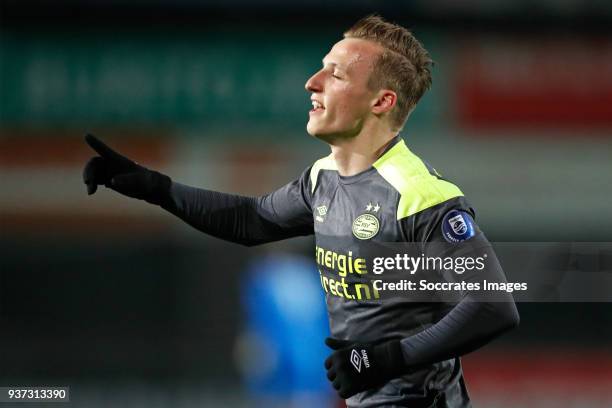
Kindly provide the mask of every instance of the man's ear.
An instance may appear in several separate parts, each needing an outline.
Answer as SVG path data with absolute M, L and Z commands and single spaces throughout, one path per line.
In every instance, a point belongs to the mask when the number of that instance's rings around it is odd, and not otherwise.
M 377 94 L 377 98 L 373 101 L 372 112 L 377 115 L 387 113 L 396 105 L 397 101 L 397 95 L 394 91 L 386 89 L 381 89 Z

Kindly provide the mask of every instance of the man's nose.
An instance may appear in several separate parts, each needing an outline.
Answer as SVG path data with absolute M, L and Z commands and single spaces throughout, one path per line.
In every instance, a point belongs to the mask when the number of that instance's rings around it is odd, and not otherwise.
M 318 92 L 322 90 L 321 71 L 319 71 L 310 77 L 307 81 L 305 85 L 305 89 L 310 92 Z

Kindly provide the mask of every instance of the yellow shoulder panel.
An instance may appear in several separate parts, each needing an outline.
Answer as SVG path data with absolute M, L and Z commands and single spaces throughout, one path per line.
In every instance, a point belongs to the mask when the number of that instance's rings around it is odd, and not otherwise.
M 397 220 L 402 219 L 455 197 L 464 195 L 457 186 L 447 181 L 442 180 L 430 174 L 427 168 L 420 158 L 410 151 L 402 139 L 391 149 L 373 164 L 381 176 L 400 193 L 400 199 L 397 211 Z
M 311 193 L 314 192 L 317 182 L 318 177 L 320 170 L 338 170 L 334 159 L 330 155 L 316 161 L 313 165 L 310 172 L 311 189 Z

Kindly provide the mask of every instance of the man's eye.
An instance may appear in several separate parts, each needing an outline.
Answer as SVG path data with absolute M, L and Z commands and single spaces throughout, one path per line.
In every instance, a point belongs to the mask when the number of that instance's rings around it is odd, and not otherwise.
M 342 79 L 338 74 L 334 73 L 332 75 L 333 77 L 338 79 Z

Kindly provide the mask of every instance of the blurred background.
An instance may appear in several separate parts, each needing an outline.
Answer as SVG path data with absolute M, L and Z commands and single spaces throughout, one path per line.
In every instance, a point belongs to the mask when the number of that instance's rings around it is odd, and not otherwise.
M 309 237 L 250 249 L 206 237 L 158 208 L 103 190 L 88 198 L 80 177 L 83 165 L 92 154 L 83 142 L 83 134 L 91 132 L 128 156 L 183 183 L 241 194 L 264 194 L 288 182 L 329 150 L 304 132 L 310 103 L 304 84 L 330 48 L 357 19 L 374 11 L 413 30 L 436 61 L 433 86 L 410 118 L 403 134 L 409 146 L 462 188 L 476 209 L 478 222 L 492 241 L 612 241 L 612 2 L 592 0 L 361 1 L 199 1 L 187 0 L 1 1 L 0 18 L 0 385 L 71 385 L 73 406 L 158 407 L 342 406 L 327 386 L 322 365 L 327 324 Z M 475 407 L 612 407 L 612 308 L 610 303 L 521 303 L 521 327 L 463 360 Z M 300 300 L 287 296 L 287 286 L 304 288 Z

